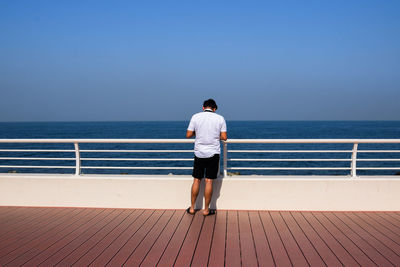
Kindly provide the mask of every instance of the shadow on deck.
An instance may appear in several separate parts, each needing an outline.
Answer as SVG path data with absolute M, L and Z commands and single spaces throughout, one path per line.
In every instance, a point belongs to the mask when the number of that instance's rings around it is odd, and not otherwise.
M 195 216 L 188 215 L 182 210 L 145 210 L 121 209 L 64 208 L 0 207 L 0 266 L 39 266 L 69 266 L 73 265 L 80 266 L 119 266 L 123 265 L 132 266 L 225 266 L 292 266 L 322 265 L 335 266 L 386 266 L 400 266 L 400 212 L 320 212 L 232 211 L 220 210 L 216 215 L 205 217 L 198 211 Z

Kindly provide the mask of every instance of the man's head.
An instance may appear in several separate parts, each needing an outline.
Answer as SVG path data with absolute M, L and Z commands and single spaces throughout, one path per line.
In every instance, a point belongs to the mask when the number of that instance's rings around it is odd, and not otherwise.
M 218 107 L 216 103 L 213 99 L 207 99 L 209 100 L 205 100 L 203 104 L 203 109 L 207 108 L 211 108 L 213 111 L 217 110 Z

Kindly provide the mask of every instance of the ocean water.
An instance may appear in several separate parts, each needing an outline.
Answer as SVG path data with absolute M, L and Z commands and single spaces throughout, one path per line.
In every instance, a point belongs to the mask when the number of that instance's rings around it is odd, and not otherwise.
M 273 139 L 277 138 L 292 139 L 311 139 L 376 138 L 380 139 L 395 138 L 400 138 L 400 121 L 227 121 L 228 133 L 228 138 L 263 139 Z M 189 121 L 161 122 L 0 122 L 0 138 L 167 138 L 184 138 Z M 352 144 L 342 144 L 336 145 L 326 144 L 229 144 L 229 149 L 262 149 L 266 150 L 277 149 L 337 149 L 352 150 Z M 252 167 L 350 167 L 350 162 L 237 162 L 231 161 L 228 166 L 233 167 L 247 166 Z M 228 158 L 348 158 L 352 156 L 348 153 L 333 153 L 328 154 L 316 153 L 295 154 L 285 153 L 229 153 Z M 192 149 L 193 144 L 81 144 L 79 149 Z M 192 162 L 176 162 L 98 161 L 83 161 L 82 166 L 148 166 L 191 166 Z M 82 153 L 82 157 L 114 157 L 125 158 L 145 157 L 193 158 L 191 153 L 89 153 Z M 83 169 L 82 173 L 149 174 L 190 174 L 190 170 L 131 170 Z M 271 171 L 237 170 L 238 174 L 293 175 L 319 175 L 323 174 L 340 175 L 347 175 L 349 171 L 298 171 Z M 0 165 L 33 165 L 74 166 L 74 161 L 61 161 L 0 160 Z M 32 148 L 55 149 L 73 149 L 72 144 L 0 144 L 0 149 Z M 75 157 L 70 153 L 0 152 L 0 157 Z M 72 169 L 0 168 L 0 172 L 44 172 L 73 173 Z M 400 167 L 399 162 L 359 162 L 357 166 L 364 167 L 378 166 L 383 167 Z M 358 149 L 400 149 L 400 144 L 384 144 L 376 145 L 360 144 Z M 396 174 L 399 170 L 379 171 L 360 171 L 359 175 L 389 174 Z M 380 157 L 391 159 L 400 157 L 400 153 L 379 153 Z M 376 158 L 378 153 L 361 153 L 359 158 Z

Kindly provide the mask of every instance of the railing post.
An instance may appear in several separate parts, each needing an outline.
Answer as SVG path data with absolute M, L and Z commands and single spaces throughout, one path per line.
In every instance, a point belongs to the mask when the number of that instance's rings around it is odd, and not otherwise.
M 228 160 L 227 145 L 226 141 L 223 141 L 223 174 L 224 178 L 227 178 L 228 174 L 227 176 L 227 162 Z
M 80 175 L 81 165 L 80 155 L 79 146 L 78 142 L 75 142 L 74 144 L 75 150 L 76 164 L 75 175 Z
M 357 155 L 358 143 L 354 143 L 352 153 L 351 170 L 351 176 L 352 178 L 356 178 L 357 176 L 356 170 L 357 166 L 356 167 L 357 163 Z

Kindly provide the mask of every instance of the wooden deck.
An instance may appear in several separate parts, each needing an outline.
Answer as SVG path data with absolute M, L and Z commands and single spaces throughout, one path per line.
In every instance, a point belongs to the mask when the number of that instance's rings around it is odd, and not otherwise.
M 217 215 L 204 217 L 200 211 L 194 216 L 188 215 L 182 210 L 143 210 L 121 209 L 59 208 L 0 207 L 0 266 L 72 266 L 122 266 L 208 266 L 332 266 L 400 266 L 400 212 L 300 212 L 258 211 L 218 211 Z

